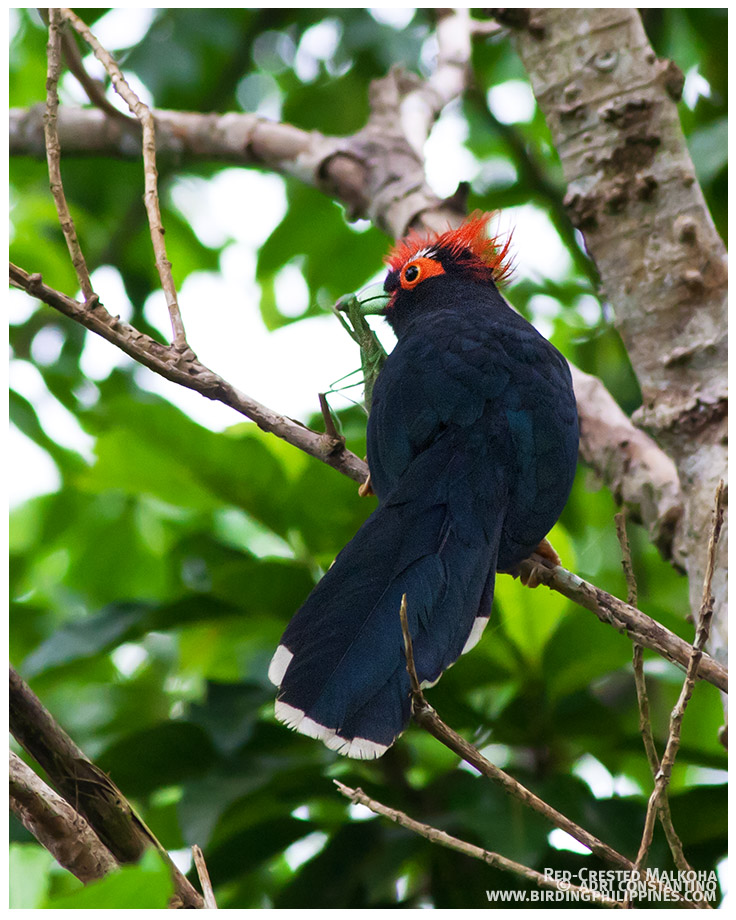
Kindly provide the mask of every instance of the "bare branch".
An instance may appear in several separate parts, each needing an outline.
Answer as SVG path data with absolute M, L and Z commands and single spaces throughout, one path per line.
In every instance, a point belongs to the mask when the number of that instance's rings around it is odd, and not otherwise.
M 148 847 L 155 846 L 171 869 L 177 895 L 187 907 L 202 907 L 202 898 L 172 862 L 167 852 L 139 817 L 121 792 L 104 772 L 91 762 L 57 723 L 11 666 L 10 671 L 10 728 L 17 741 L 44 769 L 60 794 L 83 816 L 115 858 L 121 863 L 136 862 Z
M 630 868 L 634 865 L 625 857 L 549 805 L 509 775 L 486 759 L 478 750 L 471 745 L 443 721 L 420 693 L 413 696 L 413 716 L 416 722 L 442 743 L 485 776 L 499 785 L 509 794 L 590 849 L 601 859 L 607 863 L 622 868 Z
M 46 110 L 44 116 L 45 143 L 49 174 L 50 187 L 66 242 L 85 300 L 89 300 L 94 294 L 85 259 L 78 240 L 74 223 L 65 198 L 60 167 L 60 158 L 61 150 L 57 131 L 58 95 L 57 89 L 61 70 L 61 34 L 62 20 L 58 9 L 51 8 L 49 12 L 49 37 L 47 47 L 48 64 L 46 85 L 47 89 Z
M 644 613 L 559 566 L 550 567 L 548 562 L 538 554 L 534 554 L 520 565 L 521 575 L 533 569 L 547 587 L 557 591 L 582 607 L 594 613 L 601 622 L 612 626 L 640 644 L 684 668 L 688 668 L 694 647 Z M 728 672 L 721 664 L 703 652 L 699 657 L 694 674 L 697 679 L 706 680 L 724 692 L 728 693 Z
M 416 671 L 413 653 L 413 644 L 407 618 L 407 596 L 403 593 L 399 612 L 406 659 L 406 666 L 409 676 L 413 695 L 424 702 L 421 686 Z
M 633 669 L 639 709 L 639 727 L 648 761 L 654 777 L 659 769 L 659 757 L 656 750 L 651 723 L 648 696 L 643 669 L 643 654 L 641 645 L 634 643 L 633 650 Z
M 642 647 L 634 643 L 633 667 L 640 715 L 640 730 L 653 777 L 657 776 L 660 764 L 654 741 L 649 712 L 649 702 L 643 670 Z M 693 881 L 693 890 L 703 892 L 692 869 L 685 856 L 682 844 L 673 824 L 666 788 L 659 801 L 658 816 L 666 837 L 675 864 L 680 872 L 693 874 L 689 876 Z M 704 893 L 700 903 L 707 905 Z
M 430 841 L 484 862 L 499 870 L 511 873 L 539 887 L 576 892 L 583 899 L 605 907 L 618 908 L 620 904 L 606 897 L 597 891 L 583 887 L 567 885 L 563 888 L 558 881 L 496 853 L 459 839 L 437 828 L 418 822 L 399 810 L 388 807 L 366 795 L 361 788 L 353 789 L 334 779 L 332 779 L 339 792 L 356 804 L 362 804 L 378 815 L 383 816 Z
M 112 315 L 100 303 L 94 303 L 89 309 L 71 298 L 45 285 L 39 275 L 32 275 L 11 264 L 10 279 L 12 283 L 109 341 L 140 363 L 167 379 L 200 393 L 207 398 L 221 402 L 257 423 L 259 427 L 280 437 L 307 453 L 334 467 L 359 483 L 363 483 L 367 475 L 367 467 L 364 461 L 345 448 L 344 444 L 324 434 L 315 432 L 298 422 L 279 414 L 244 394 L 199 362 L 195 357 L 179 353 L 174 347 L 163 345 Z
M 653 777 L 658 775 L 660 763 L 654 740 L 649 712 L 649 703 L 643 667 L 642 647 L 634 643 L 633 668 L 640 716 L 639 725 L 647 757 Z M 693 890 L 702 893 L 699 903 L 709 906 L 695 873 L 685 857 L 682 843 L 674 827 L 672 819 L 667 790 L 665 788 L 658 803 L 658 816 L 666 837 L 675 864 L 681 873 L 692 873 Z
M 700 661 L 704 654 L 703 650 L 707 641 L 713 612 L 713 604 L 712 583 L 715 566 L 716 553 L 723 523 L 725 487 L 722 479 L 716 491 L 712 530 L 708 544 L 706 570 L 701 605 L 698 618 L 695 640 L 681 694 L 671 716 L 668 741 L 660 765 L 660 775 L 664 776 L 663 785 L 669 782 L 672 768 L 679 749 L 681 725 L 685 710 L 693 690 Z
M 406 94 L 400 105 L 403 131 L 407 140 L 419 156 L 423 156 L 423 149 L 432 127 L 444 107 L 463 93 L 467 85 L 471 52 L 471 22 L 469 9 L 437 9 L 436 37 L 437 43 L 437 61 L 432 73 L 427 80 L 419 81 L 415 89 Z
M 15 753 L 11 751 L 9 767 L 10 783 L 10 807 L 26 828 L 54 857 L 59 864 L 85 883 L 103 876 L 118 866 L 117 861 L 82 816 L 63 798 L 56 793 L 33 772 Z
M 327 393 L 319 393 L 318 396 L 320 407 L 325 425 L 325 434 L 337 442 L 341 441 L 344 445 L 344 440 L 337 429 L 333 415 L 327 399 Z
M 85 23 L 70 9 L 62 8 L 61 15 L 67 20 L 92 48 L 95 54 L 109 74 L 116 90 L 123 98 L 142 125 L 142 141 L 145 183 L 144 203 L 146 207 L 157 268 L 165 295 L 173 331 L 173 344 L 179 352 L 183 353 L 189 350 L 178 304 L 176 291 L 164 241 L 164 230 L 159 206 L 156 157 L 155 120 L 152 112 L 133 92 L 112 56 L 102 47 Z
M 195 113 L 156 109 L 155 113 L 157 149 L 158 155 L 180 163 L 195 160 L 265 167 L 272 171 L 322 189 L 345 205 L 349 213 L 355 217 L 367 215 L 366 179 L 368 167 L 361 154 L 352 147 L 349 138 L 327 137 L 316 131 L 306 131 L 288 123 L 275 123 L 260 116 L 246 113 Z M 65 106 L 59 111 L 59 136 L 67 156 L 105 156 L 128 160 L 141 157 L 141 133 L 138 123 L 125 124 L 107 117 L 100 110 Z M 28 109 L 10 109 L 10 155 L 45 157 L 42 114 L 36 106 Z

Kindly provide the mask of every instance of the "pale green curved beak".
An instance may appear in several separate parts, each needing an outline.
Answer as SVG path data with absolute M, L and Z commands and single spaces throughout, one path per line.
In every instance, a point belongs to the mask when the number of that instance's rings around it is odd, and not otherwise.
M 364 316 L 369 315 L 378 315 L 383 314 L 392 297 L 384 291 L 382 282 L 367 287 L 358 293 L 345 295 L 338 300 L 335 309 L 346 313 L 357 304 L 360 314 Z

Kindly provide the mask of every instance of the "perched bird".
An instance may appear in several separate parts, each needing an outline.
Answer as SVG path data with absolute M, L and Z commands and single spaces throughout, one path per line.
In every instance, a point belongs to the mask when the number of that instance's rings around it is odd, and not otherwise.
M 270 665 L 269 677 L 279 688 L 275 709 L 277 719 L 349 757 L 379 758 L 408 725 L 412 705 L 399 611 L 404 593 L 417 675 L 423 686 L 431 686 L 458 657 L 476 644 L 490 616 L 496 571 L 516 574 L 519 563 L 533 553 L 559 517 L 573 484 L 578 450 L 578 421 L 569 368 L 563 356 L 504 300 L 496 286 L 509 271 L 508 248 L 486 234 L 489 215 L 479 215 L 454 230 L 425 238 L 414 232 L 395 246 L 387 260 L 389 268 L 382 292 L 360 296 L 362 313 L 384 314 L 398 338 L 375 383 L 368 427 L 368 466 L 378 505 L 290 621 Z

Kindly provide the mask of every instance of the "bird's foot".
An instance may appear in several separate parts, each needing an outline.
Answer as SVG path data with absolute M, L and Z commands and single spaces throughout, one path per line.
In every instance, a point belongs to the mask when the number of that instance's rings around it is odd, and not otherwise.
M 366 497 L 375 494 L 372 487 L 370 472 L 365 481 L 359 486 L 358 493 L 360 497 Z
M 552 573 L 551 569 L 560 564 L 560 557 L 547 539 L 543 539 L 532 554 L 520 563 L 514 572 L 510 573 L 515 577 L 519 577 L 522 583 L 531 588 L 535 588 L 541 584 L 546 584 L 550 581 Z

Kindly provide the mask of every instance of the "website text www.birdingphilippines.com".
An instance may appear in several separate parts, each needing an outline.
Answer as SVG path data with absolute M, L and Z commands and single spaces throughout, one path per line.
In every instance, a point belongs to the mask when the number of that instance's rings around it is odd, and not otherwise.
M 487 900 L 492 902 L 540 903 L 551 902 L 593 902 L 602 896 L 612 900 L 623 902 L 627 897 L 640 901 L 659 902 L 674 902 L 683 898 L 689 901 L 714 901 L 717 897 L 717 875 L 715 871 L 664 871 L 648 869 L 642 874 L 625 870 L 582 870 L 575 872 L 546 868 L 544 872 L 545 879 L 557 883 L 557 889 L 486 891 Z

